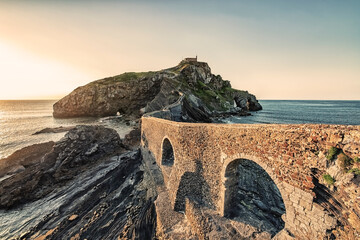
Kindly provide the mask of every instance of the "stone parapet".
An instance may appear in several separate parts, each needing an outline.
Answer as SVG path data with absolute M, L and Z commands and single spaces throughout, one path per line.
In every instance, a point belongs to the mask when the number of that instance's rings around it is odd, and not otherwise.
M 286 212 L 282 217 L 285 222 L 285 228 L 291 233 L 299 237 L 313 237 L 317 239 L 325 235 L 327 230 L 333 229 L 336 225 L 336 219 L 320 205 L 314 201 L 315 196 L 312 169 L 325 171 L 328 163 L 324 155 L 331 146 L 342 148 L 346 154 L 352 157 L 359 156 L 360 146 L 360 126 L 319 125 L 311 124 L 288 125 L 268 124 L 221 124 L 181 123 L 147 116 L 142 118 L 142 144 L 152 152 L 164 176 L 164 183 L 168 191 L 169 200 L 173 209 L 183 199 L 181 192 L 186 193 L 192 189 L 187 189 L 186 183 L 189 179 L 197 184 L 197 194 L 202 206 L 215 210 L 222 216 L 224 212 L 225 174 L 228 164 L 237 159 L 245 159 L 253 161 L 266 171 L 278 188 L 284 201 Z M 166 138 L 172 145 L 174 161 L 172 166 L 162 166 L 162 144 Z

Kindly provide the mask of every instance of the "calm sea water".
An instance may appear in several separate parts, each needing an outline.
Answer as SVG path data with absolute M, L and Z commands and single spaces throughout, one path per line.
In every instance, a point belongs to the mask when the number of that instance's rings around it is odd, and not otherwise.
M 5 100 L 0 100 L 0 159 L 12 154 L 16 150 L 35 143 L 45 142 L 50 140 L 55 141 L 59 140 L 66 133 L 53 133 L 34 135 L 32 134 L 47 127 L 71 126 L 81 124 L 98 124 L 114 128 L 123 137 L 131 128 L 123 123 L 120 118 L 84 118 L 62 119 L 54 119 L 52 116 L 52 105 L 57 101 L 53 100 L 31 100 L 21 101 L 17 100 L 11 101 Z
M 52 106 L 55 102 L 54 100 L 50 101 L 45 100 L 37 101 L 6 101 L 0 100 L 0 159 L 9 155 L 16 150 L 35 143 L 45 142 L 50 140 L 57 141 L 66 133 L 51 133 L 47 134 L 31 135 L 36 132 L 47 127 L 71 126 L 79 124 L 100 124 L 114 128 L 123 137 L 131 128 L 125 125 L 120 118 L 85 118 L 63 119 L 54 119 L 52 116 Z M 336 124 L 355 125 L 360 125 L 360 101 L 297 101 L 275 100 L 264 100 L 259 101 L 265 110 L 253 113 L 253 116 L 243 117 L 230 117 L 224 121 L 230 123 L 306 123 Z
M 331 101 L 309 100 L 260 100 L 259 102 L 264 107 L 262 111 L 252 113 L 252 116 L 246 117 L 231 117 L 225 120 L 229 123 L 271 123 L 294 124 L 308 123 L 325 124 L 357 125 L 360 125 L 360 101 Z

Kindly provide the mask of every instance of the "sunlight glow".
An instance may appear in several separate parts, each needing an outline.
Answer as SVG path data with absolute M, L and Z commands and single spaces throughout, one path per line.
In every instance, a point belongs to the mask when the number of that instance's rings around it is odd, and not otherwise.
M 16 48 L 0 40 L 0 67 L 1 71 L 0 80 L 0 99 L 4 100 L 17 99 L 42 99 L 46 98 L 51 99 L 58 98 L 69 92 L 78 86 L 88 82 L 93 79 L 89 76 L 70 67 L 63 64 L 36 56 Z
M 360 99 L 360 16 L 357 10 L 360 6 L 360 1 L 349 0 L 347 4 L 335 0 L 302 2 L 281 0 L 265 1 L 232 0 L 228 1 L 161 1 L 115 1 L 111 0 L 97 1 L 84 1 L 80 0 L 64 1 L 51 0 L 17 1 L 5 0 L 0 2 L 0 99 L 61 97 L 67 94 L 77 87 L 94 80 L 132 71 L 154 71 L 175 66 L 184 57 L 198 56 L 200 61 L 208 62 L 214 74 L 220 74 L 225 80 L 230 80 L 233 87 L 251 92 L 261 99 Z

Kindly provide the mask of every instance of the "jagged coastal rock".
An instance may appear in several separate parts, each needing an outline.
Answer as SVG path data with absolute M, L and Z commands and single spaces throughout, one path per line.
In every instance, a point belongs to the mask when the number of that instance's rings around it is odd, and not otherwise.
M 255 111 L 263 109 L 254 96 L 246 91 L 236 90 L 232 88 L 230 82 L 222 79 L 220 75 L 214 75 L 206 62 L 188 61 L 184 60 L 178 65 L 172 68 L 154 72 L 128 73 L 95 81 L 76 89 L 53 105 L 54 117 L 61 118 L 91 116 L 102 117 L 115 115 L 119 113 L 128 117 L 138 118 L 144 112 L 149 112 L 162 109 L 164 107 L 177 101 L 180 95 L 184 94 L 189 106 L 192 106 L 191 102 L 195 101 L 200 102 L 200 110 L 207 115 L 232 114 L 243 114 L 249 111 Z
M 0 208 L 10 208 L 16 206 L 17 204 L 24 203 L 41 198 L 58 187 L 60 185 L 74 178 L 79 172 L 84 171 L 90 166 L 108 154 L 112 153 L 121 148 L 121 141 L 115 130 L 106 128 L 102 126 L 78 126 L 70 131 L 58 142 L 54 146 L 53 142 L 42 144 L 39 146 L 43 149 L 39 152 L 35 146 L 28 148 L 28 152 L 34 157 L 23 159 L 13 155 L 8 158 L 12 159 L 16 159 L 21 166 L 26 166 L 21 172 L 0 182 Z
M 102 126 L 77 126 L 66 134 L 61 140 L 56 143 L 51 142 L 28 147 L 13 154 L 8 158 L 26 167 L 21 173 L 14 173 L 8 178 L 0 181 L 0 239 L 128 239 L 151 239 L 155 236 L 156 222 L 156 216 L 153 203 L 155 196 L 151 186 L 151 180 L 142 167 L 142 158 L 138 148 L 131 151 L 123 144 L 115 130 L 106 128 Z M 135 142 L 138 137 L 135 132 L 125 138 L 129 142 Z M 31 158 L 23 159 L 27 153 Z M 42 147 L 43 151 L 39 151 Z
M 0 180 L 5 179 L 11 176 L 15 173 L 18 173 L 35 164 L 40 163 L 42 158 L 46 153 L 50 152 L 52 148 L 55 143 L 53 142 L 45 142 L 47 143 L 34 144 L 30 146 L 25 147 L 15 152 L 11 155 L 4 159 L 0 159 Z
M 66 132 L 75 128 L 75 126 L 64 127 L 60 126 L 61 127 L 49 128 L 45 128 L 32 134 L 33 135 L 43 134 L 48 133 L 57 133 Z

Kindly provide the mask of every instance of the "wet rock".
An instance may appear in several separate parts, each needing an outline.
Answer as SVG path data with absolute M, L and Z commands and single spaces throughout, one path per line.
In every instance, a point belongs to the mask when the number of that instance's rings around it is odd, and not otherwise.
M 11 155 L 6 158 L 0 160 L 0 178 L 7 174 L 11 174 L 14 173 L 14 167 L 14 166 L 18 166 L 15 168 L 19 169 L 23 167 L 26 168 L 32 165 L 40 163 L 41 160 L 43 156 L 47 153 L 51 151 L 54 144 L 55 143 L 51 141 L 51 142 L 42 143 L 38 144 L 34 144 L 30 146 L 18 150 Z M 16 174 L 20 171 L 15 171 Z
M 16 165 L 11 168 L 10 169 L 7 173 L 9 175 L 15 174 L 25 171 L 25 167 L 22 165 Z
M 65 172 L 67 176 L 69 172 L 71 172 L 74 167 L 90 163 L 97 160 L 103 156 L 113 152 L 122 146 L 120 138 L 116 131 L 102 126 L 82 126 L 78 126 L 74 129 L 68 132 L 60 141 L 55 144 L 53 152 L 45 156 L 44 161 L 52 161 L 49 159 L 53 159 L 53 154 L 56 154 L 56 160 L 54 165 L 49 172 L 54 172 L 54 178 L 63 178 Z
M 244 111 L 257 111 L 262 110 L 262 107 L 254 95 L 250 94 L 246 91 L 245 94 L 242 92 L 236 91 L 238 92 L 234 92 L 234 100 L 236 104 L 236 106 L 241 108 Z
M 21 208 L 16 208 L 5 211 L 0 211 L 0 218 L 5 220 L 0 222 L 0 239 L 7 239 L 11 238 L 28 239 L 44 238 L 51 239 L 154 239 L 156 226 L 156 215 L 153 203 L 155 196 L 149 189 L 152 181 L 142 168 L 142 160 L 139 150 L 112 155 L 94 165 L 86 171 L 80 172 L 71 180 L 61 185 L 57 185 L 57 190 L 41 199 L 27 204 Z M 17 225 L 23 221 L 21 228 Z
M 136 128 L 126 135 L 125 136 L 123 140 L 123 144 L 129 149 L 133 149 L 138 147 L 140 143 L 141 139 L 141 130 L 138 128 Z
M 235 102 L 237 107 L 238 107 L 245 110 L 249 110 L 249 104 L 247 98 L 242 98 L 238 96 L 235 96 L 234 99 Z
M 61 127 L 50 128 L 46 128 L 36 132 L 33 134 L 31 135 L 36 135 L 46 133 L 57 133 L 66 132 L 75 128 L 75 126 L 65 127 L 59 126 Z
M 10 208 L 23 203 L 30 202 L 43 197 L 56 189 L 61 185 L 74 178 L 81 172 L 88 170 L 94 163 L 111 154 L 122 149 L 122 146 L 120 138 L 115 130 L 106 128 L 102 126 L 78 126 L 71 130 L 58 142 L 53 146 L 52 150 L 48 152 L 42 150 L 43 156 L 39 156 L 38 153 L 29 151 L 37 157 L 37 164 L 30 165 L 23 171 L 15 175 L 0 182 L 0 208 Z M 30 150 L 36 151 L 38 148 L 30 148 Z

